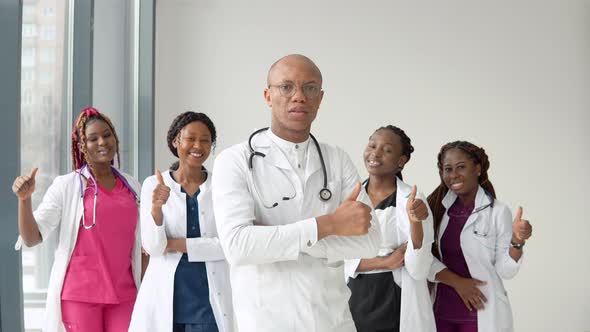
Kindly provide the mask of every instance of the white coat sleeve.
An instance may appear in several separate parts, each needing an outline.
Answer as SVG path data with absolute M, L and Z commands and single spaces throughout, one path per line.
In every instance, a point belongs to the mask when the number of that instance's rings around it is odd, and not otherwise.
M 516 275 L 523 261 L 524 253 L 517 262 L 509 255 L 510 244 L 512 236 L 512 215 L 510 211 L 507 207 L 503 206 L 498 215 L 494 216 L 496 220 L 494 220 L 497 232 L 495 248 L 495 269 L 499 276 L 504 279 L 511 279 Z
M 60 224 L 63 213 L 63 201 L 67 193 L 64 192 L 65 188 L 64 183 L 64 176 L 60 176 L 55 179 L 54 180 L 43 197 L 42 201 L 33 214 L 41 235 L 42 240 L 48 238 L 51 234 Z M 15 247 L 15 250 L 20 250 L 23 245 L 27 247 L 19 234 Z
M 440 260 L 435 257 L 433 257 L 433 259 L 428 276 L 428 281 L 435 283 L 436 283 L 440 282 L 436 279 L 436 274 L 437 274 L 441 271 L 447 268 Z
M 344 261 L 344 265 L 345 281 L 348 282 L 349 278 L 353 278 L 353 279 L 357 277 L 359 273 L 357 271 L 358 267 L 360 264 L 361 259 L 349 259 Z
M 433 261 L 432 250 L 432 244 L 434 240 L 433 217 L 432 212 L 429 207 L 425 196 L 421 192 L 416 197 L 425 203 L 428 209 L 428 218 L 422 221 L 423 233 L 422 245 L 420 249 L 415 249 L 411 236 L 409 236 L 407 248 L 404 257 L 404 265 L 410 276 L 416 280 L 423 280 L 427 278 Z M 402 209 L 409 223 L 409 218 L 407 215 L 406 206 L 397 208 Z
M 255 225 L 255 201 L 253 195 L 249 190 L 247 181 L 249 172 L 245 155 L 238 150 L 239 146 L 224 150 L 217 158 L 214 165 L 213 190 L 213 201 L 215 217 L 221 245 L 228 261 L 231 265 L 254 264 L 263 264 L 281 261 L 296 260 L 303 248 L 309 245 L 314 245 L 317 241 L 317 225 L 314 217 L 285 225 L 272 226 Z
M 167 244 L 167 237 L 165 229 L 166 215 L 163 216 L 163 222 L 161 226 L 156 225 L 153 217 L 151 213 L 152 201 L 152 196 L 153 190 L 156 186 L 157 182 L 155 176 L 150 176 L 144 180 L 141 190 L 140 209 L 140 224 L 143 249 L 151 256 L 160 256 L 164 254 Z
M 216 261 L 225 260 L 225 256 L 218 238 L 216 237 L 211 238 L 203 237 L 199 237 L 195 238 L 186 238 L 186 246 L 188 258 L 189 262 L 199 262 Z
M 381 236 L 376 214 L 373 209 L 371 212 L 371 227 L 366 235 L 358 236 L 329 236 L 318 242 L 325 246 L 328 263 L 350 259 L 369 258 L 373 258 L 377 256 L 381 240 Z M 360 180 L 354 165 L 348 155 L 343 151 L 339 149 L 343 177 L 342 188 L 341 202 L 352 193 L 354 188 Z M 364 188 L 363 187 L 356 201 L 361 201 L 372 208 L 372 204 Z

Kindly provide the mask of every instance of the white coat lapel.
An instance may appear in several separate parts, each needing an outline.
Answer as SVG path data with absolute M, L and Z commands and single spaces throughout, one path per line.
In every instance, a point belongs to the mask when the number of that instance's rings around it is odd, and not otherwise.
M 262 160 L 265 166 L 271 165 L 279 168 L 287 170 L 291 170 L 292 168 L 288 160 L 277 144 L 274 143 L 268 135 L 267 133 L 262 133 L 255 138 L 255 143 L 253 140 L 252 145 L 255 151 L 262 153 L 266 156 L 265 157 L 259 156 L 255 156 L 253 160 L 253 164 L 256 165 L 258 159 Z
M 485 193 L 484 189 L 480 186 L 479 187 L 478 192 L 477 192 L 475 200 L 474 209 L 473 211 L 477 211 L 484 207 L 485 206 L 491 203 L 490 199 L 489 198 Z M 472 211 L 472 213 L 469 217 L 464 226 L 464 229 L 471 226 L 476 221 L 479 219 L 484 217 L 485 216 L 481 213 L 473 213 Z
M 398 229 L 409 237 L 410 235 L 410 228 L 409 219 L 406 211 L 406 207 L 407 201 L 411 192 L 411 187 L 400 179 L 396 177 L 396 185 L 397 189 L 396 198 L 396 216 L 398 221 L 397 223 Z
M 322 169 L 321 164 L 320 156 L 318 148 L 310 137 L 310 141 L 307 148 L 308 149 L 307 156 L 307 161 L 306 165 L 305 174 L 306 182 L 313 174 Z M 321 154 L 325 157 L 323 153 Z
M 174 237 L 186 237 L 187 216 L 186 207 L 186 194 L 182 190 L 181 185 L 172 178 L 170 169 L 166 172 L 162 173 L 165 185 L 170 188 L 170 197 L 167 202 L 162 208 L 167 210 L 164 214 L 164 218 L 173 216 L 174 220 L 166 220 L 164 222 L 168 235 Z M 177 198 L 173 200 L 172 195 Z

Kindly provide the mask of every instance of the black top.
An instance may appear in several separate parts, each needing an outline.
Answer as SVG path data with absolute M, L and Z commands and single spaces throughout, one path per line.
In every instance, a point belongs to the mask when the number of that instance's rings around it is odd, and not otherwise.
M 401 288 L 395 283 L 392 272 L 381 272 L 383 273 L 364 274 L 360 274 L 355 278 L 350 279 L 348 285 L 351 291 L 351 296 L 349 302 L 351 313 L 357 329 L 360 332 L 389 331 L 399 331 L 401 304 Z M 396 192 L 394 192 L 378 204 L 374 210 L 383 210 L 396 207 Z M 364 182 L 366 191 L 368 191 L 368 180 Z

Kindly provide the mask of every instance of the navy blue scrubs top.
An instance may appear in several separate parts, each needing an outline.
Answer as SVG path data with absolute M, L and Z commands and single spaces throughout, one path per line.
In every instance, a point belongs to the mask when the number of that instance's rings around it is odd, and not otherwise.
M 204 262 L 188 262 L 188 254 L 184 253 L 176 269 L 174 281 L 173 314 L 173 322 L 177 324 L 193 324 L 202 325 L 207 328 L 207 331 L 217 331 L 216 322 L 209 299 L 209 291 L 207 277 L 206 267 Z M 186 195 L 187 213 L 187 238 L 195 238 L 201 236 L 199 222 L 198 197 L 200 190 L 192 196 Z M 182 187 L 182 192 L 186 193 Z

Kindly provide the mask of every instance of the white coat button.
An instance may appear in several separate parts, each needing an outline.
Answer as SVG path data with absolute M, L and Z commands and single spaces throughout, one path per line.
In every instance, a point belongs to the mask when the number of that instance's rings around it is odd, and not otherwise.
M 299 145 L 295 145 L 295 149 L 298 149 L 299 147 Z

